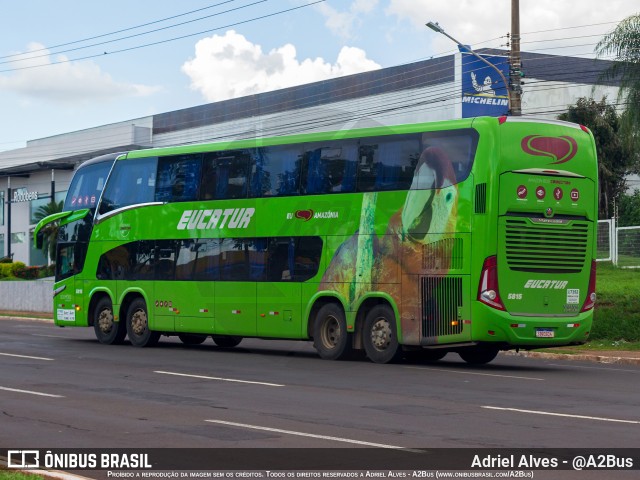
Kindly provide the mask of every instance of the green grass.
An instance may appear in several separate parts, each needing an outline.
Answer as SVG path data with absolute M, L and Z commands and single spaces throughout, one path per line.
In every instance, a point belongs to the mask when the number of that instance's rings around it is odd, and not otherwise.
M 51 477 L 45 477 L 44 475 L 34 474 L 24 472 L 7 470 L 0 468 L 0 480 L 43 480 Z
M 590 344 L 596 345 L 596 341 L 602 342 L 603 348 L 605 344 L 607 349 L 615 349 L 617 341 L 619 345 L 625 345 L 624 349 L 630 349 L 629 342 L 633 343 L 640 342 L 640 269 L 627 269 L 617 268 L 608 263 L 600 262 L 597 266 L 597 279 L 596 286 L 597 298 L 594 316 L 594 322 L 590 337 Z

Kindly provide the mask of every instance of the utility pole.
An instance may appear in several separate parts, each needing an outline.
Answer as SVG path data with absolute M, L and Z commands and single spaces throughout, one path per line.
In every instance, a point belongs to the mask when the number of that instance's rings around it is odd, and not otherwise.
M 510 83 L 508 93 L 510 98 L 511 116 L 522 116 L 521 101 L 521 92 L 522 94 L 521 81 L 522 74 L 521 65 L 520 40 L 520 27 L 519 4 L 519 0 L 511 0 L 511 41 L 510 64 Z

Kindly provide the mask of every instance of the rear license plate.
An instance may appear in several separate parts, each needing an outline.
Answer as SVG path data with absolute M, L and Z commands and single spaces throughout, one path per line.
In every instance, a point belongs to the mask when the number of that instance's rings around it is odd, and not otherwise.
M 550 328 L 536 328 L 535 335 L 536 333 L 536 337 L 541 338 L 553 338 L 555 334 L 554 330 Z

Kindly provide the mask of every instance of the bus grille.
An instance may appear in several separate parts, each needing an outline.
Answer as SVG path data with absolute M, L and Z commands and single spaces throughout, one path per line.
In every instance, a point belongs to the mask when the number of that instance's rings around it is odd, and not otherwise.
M 569 225 L 544 224 L 538 225 L 530 223 L 526 218 L 512 218 L 506 220 L 506 257 L 509 268 L 514 271 L 536 272 L 543 273 L 576 273 L 581 271 L 585 265 L 589 235 L 589 222 L 572 221 Z
M 463 248 L 462 239 L 458 238 L 449 238 L 423 245 L 422 252 L 422 269 L 431 271 L 428 273 L 446 273 L 451 269 L 459 269 L 463 268 Z
M 460 334 L 463 326 L 457 311 L 463 306 L 462 277 L 438 276 L 420 277 L 422 316 L 422 331 L 424 337 L 434 337 L 444 335 Z

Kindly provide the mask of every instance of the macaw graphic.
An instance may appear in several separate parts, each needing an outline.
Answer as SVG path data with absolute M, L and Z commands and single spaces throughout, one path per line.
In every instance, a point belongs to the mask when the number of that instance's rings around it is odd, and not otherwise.
M 415 168 L 413 180 L 402 208 L 393 214 L 389 221 L 384 235 L 379 237 L 374 231 L 376 207 L 378 192 L 364 193 L 359 231 L 347 239 L 336 251 L 319 285 L 319 290 L 335 290 L 354 307 L 367 291 L 381 291 L 389 294 L 396 302 L 400 310 L 404 342 L 418 344 L 420 333 L 420 276 L 447 273 L 451 260 L 451 248 L 442 248 L 444 238 L 453 238 L 456 227 L 458 193 L 454 168 L 445 150 L 436 146 L 429 146 L 421 154 Z
M 490 76 L 486 76 L 482 85 L 477 82 L 476 76 L 474 72 L 471 72 L 472 84 L 473 88 L 481 95 L 486 96 L 496 96 L 496 93 L 492 86 L 493 82 Z

